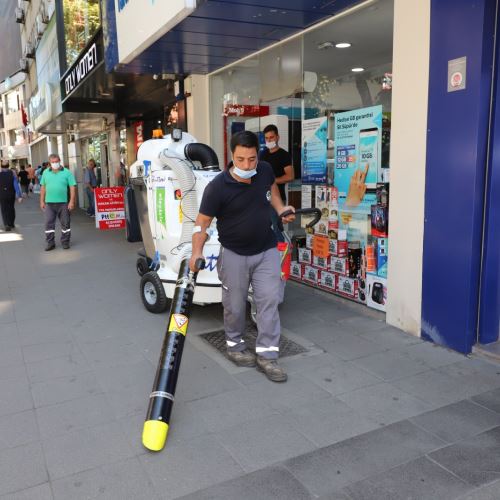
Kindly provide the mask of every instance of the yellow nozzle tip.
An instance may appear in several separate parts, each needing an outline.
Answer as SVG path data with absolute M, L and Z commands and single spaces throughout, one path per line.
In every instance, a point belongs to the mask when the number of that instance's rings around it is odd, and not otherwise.
M 142 442 L 144 447 L 152 451 L 158 451 L 162 450 L 165 444 L 167 436 L 169 426 L 164 422 L 156 420 L 149 420 L 144 423 L 142 438 Z

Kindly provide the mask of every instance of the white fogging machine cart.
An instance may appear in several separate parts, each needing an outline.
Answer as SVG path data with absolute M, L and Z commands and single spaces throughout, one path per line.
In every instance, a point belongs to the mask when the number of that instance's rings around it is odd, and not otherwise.
M 171 134 L 162 138 L 145 141 L 138 150 L 138 159 L 130 168 L 130 183 L 133 190 L 137 215 L 135 223 L 140 225 L 144 248 L 139 254 L 136 265 L 141 279 L 140 289 L 143 303 L 147 310 L 154 313 L 160 313 L 167 309 L 169 301 L 173 297 L 181 262 L 191 255 L 191 241 L 194 224 L 205 187 L 220 171 L 216 154 L 209 146 L 197 142 L 191 135 L 180 130 L 174 130 Z M 206 243 L 204 248 L 205 268 L 199 272 L 193 301 L 198 304 L 221 303 L 221 284 L 217 275 L 216 265 L 219 254 L 220 245 L 214 220 L 209 230 L 210 238 Z

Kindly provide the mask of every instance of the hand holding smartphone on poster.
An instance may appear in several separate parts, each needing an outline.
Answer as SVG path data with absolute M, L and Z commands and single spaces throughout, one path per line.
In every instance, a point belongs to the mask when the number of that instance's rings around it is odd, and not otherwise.
M 365 169 L 357 169 L 352 176 L 350 182 L 348 192 L 346 199 L 345 206 L 350 207 L 354 207 L 358 206 L 361 202 L 365 194 L 367 187 L 365 182 L 368 174 L 370 163 L 366 163 Z

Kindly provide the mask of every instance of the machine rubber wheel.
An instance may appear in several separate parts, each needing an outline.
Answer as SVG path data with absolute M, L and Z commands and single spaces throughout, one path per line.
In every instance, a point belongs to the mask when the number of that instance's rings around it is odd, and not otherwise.
M 141 296 L 145 308 L 150 312 L 158 314 L 163 312 L 167 309 L 168 301 L 163 285 L 157 273 L 152 271 L 146 273 L 142 276 L 140 284 Z
M 257 323 L 256 317 L 257 313 L 257 311 L 253 295 L 253 291 L 250 286 L 247 298 L 248 304 L 249 302 L 250 308 L 249 313 L 251 321 L 256 325 Z
M 149 271 L 149 268 L 147 260 L 143 257 L 139 257 L 136 262 L 136 268 L 137 272 L 141 277 Z

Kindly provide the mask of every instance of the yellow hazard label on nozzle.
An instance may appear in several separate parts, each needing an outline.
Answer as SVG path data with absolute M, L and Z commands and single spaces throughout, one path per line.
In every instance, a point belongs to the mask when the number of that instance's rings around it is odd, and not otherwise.
M 174 331 L 186 336 L 187 332 L 188 323 L 188 319 L 185 315 L 179 314 L 173 314 L 170 321 L 169 327 L 168 331 Z

